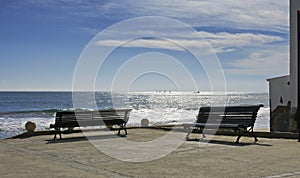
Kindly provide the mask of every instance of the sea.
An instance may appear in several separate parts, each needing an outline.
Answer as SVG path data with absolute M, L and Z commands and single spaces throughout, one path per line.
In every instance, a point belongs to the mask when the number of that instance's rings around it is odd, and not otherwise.
M 210 106 L 231 105 L 255 105 L 262 104 L 265 106 L 259 110 L 257 120 L 255 125 L 255 129 L 269 129 L 269 97 L 268 93 L 225 92 L 227 93 L 207 92 L 187 92 L 165 91 L 155 91 L 151 92 L 0 92 L 0 139 L 11 137 L 21 133 L 26 132 L 25 127 L 26 122 L 31 121 L 35 123 L 38 131 L 50 130 L 49 125 L 54 122 L 55 115 L 56 111 L 77 109 L 90 110 L 118 108 L 132 108 L 127 126 L 139 126 L 142 119 L 148 119 L 150 125 L 175 124 L 190 122 L 194 121 L 200 107 L 205 106 Z

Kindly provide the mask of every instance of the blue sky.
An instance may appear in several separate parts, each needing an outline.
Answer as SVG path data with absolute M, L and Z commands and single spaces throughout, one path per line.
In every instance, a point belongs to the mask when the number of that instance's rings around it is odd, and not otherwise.
M 222 1 L 212 0 L 187 1 L 175 0 L 132 1 L 126 0 L 118 1 L 72 0 L 0 0 L 0 61 L 0 90 L 72 90 L 72 85 L 74 74 L 80 55 L 92 39 L 96 44 L 105 48 L 118 46 L 123 41 L 113 36 L 106 36 L 105 40 L 97 41 L 96 35 L 113 25 L 128 19 L 145 16 L 159 16 L 174 19 L 186 24 L 194 29 L 195 33 L 185 34 L 169 25 L 163 26 L 166 32 L 172 33 L 172 39 L 189 48 L 199 47 L 199 36 L 203 37 L 211 47 L 222 67 L 224 74 L 228 91 L 268 91 L 266 78 L 289 74 L 289 1 L 261 0 L 226 0 Z M 124 81 L 124 76 L 131 76 L 119 68 L 133 58 L 139 62 L 133 63 L 127 70 L 141 69 L 150 70 L 149 65 L 165 66 L 162 70 L 171 75 L 174 71 L 173 82 L 166 74 L 147 71 L 142 75 L 131 80 L 130 90 L 179 90 L 176 81 L 180 83 L 180 90 L 196 90 L 207 91 L 211 89 L 210 82 L 215 82 L 207 76 L 205 67 L 196 64 L 190 53 L 180 49 L 167 40 L 148 38 L 135 40 L 116 50 L 106 60 L 102 68 L 98 72 L 95 82 L 95 90 L 111 90 L 111 80 L 119 77 L 120 82 L 115 84 L 117 90 L 129 90 Z M 152 34 L 152 37 L 156 37 L 156 30 L 152 27 L 148 29 L 144 28 L 140 31 L 130 31 L 130 27 L 119 30 L 118 37 L 139 33 Z M 172 72 L 171 63 L 166 63 L 170 57 L 176 58 L 179 62 L 192 76 L 193 80 L 185 80 L 184 74 L 179 72 L 175 64 Z M 152 54 L 160 59 L 154 59 L 144 54 Z M 149 22 L 142 22 L 138 25 L 147 26 Z M 118 71 L 121 71 L 123 78 L 119 76 Z M 157 28 L 161 28 L 158 23 Z

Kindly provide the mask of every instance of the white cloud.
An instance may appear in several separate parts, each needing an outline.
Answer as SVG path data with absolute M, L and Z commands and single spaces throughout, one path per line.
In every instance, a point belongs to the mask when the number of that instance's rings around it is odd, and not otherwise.
M 38 6 L 42 8 L 48 8 L 57 10 L 61 9 L 67 14 L 73 15 L 77 18 L 91 18 L 89 17 L 116 20 L 122 20 L 139 16 L 161 16 L 173 18 L 180 20 L 192 26 L 212 26 L 243 29 L 261 29 L 273 31 L 279 31 L 288 32 L 289 7 L 289 2 L 282 0 L 245 0 L 241 1 L 235 0 L 170 0 L 141 0 L 137 1 L 127 0 L 123 0 L 119 2 L 111 1 L 75 0 L 71 2 L 67 0 L 54 1 L 50 0 L 29 0 L 25 2 L 11 2 L 12 6 L 21 8 L 25 7 Z
M 99 41 L 96 43 L 97 45 L 106 46 L 118 46 L 129 47 L 148 48 L 168 49 L 175 50 L 184 50 L 175 44 L 165 40 L 158 40 L 140 39 L 136 39 L 138 40 L 131 41 L 127 43 L 127 42 L 119 40 L 109 40 Z
M 201 0 L 197 1 L 191 0 L 186 1 L 178 0 L 163 0 L 165 1 L 157 0 L 148 1 L 123 1 L 124 5 L 122 9 L 128 12 L 139 16 L 148 15 L 159 15 L 174 18 L 185 22 L 193 26 L 221 26 L 233 28 L 260 29 L 268 29 L 274 31 L 278 30 L 286 32 L 288 31 L 288 13 L 289 15 L 288 1 L 260 0 L 245 0 L 241 1 L 233 0 L 225 0 L 221 1 L 217 0 Z
M 229 62 L 228 65 L 232 67 L 224 70 L 228 74 L 232 74 L 241 76 L 245 75 L 248 76 L 265 76 L 270 77 L 276 75 L 284 75 L 288 74 L 289 64 L 288 60 L 289 62 L 288 48 L 286 47 L 281 46 L 281 47 L 263 50 L 258 50 L 255 52 L 250 54 L 249 57 L 239 60 L 237 60 L 233 62 Z
M 204 37 L 214 46 L 241 46 L 239 47 L 246 46 L 255 46 L 263 44 L 276 42 L 283 41 L 284 39 L 280 37 L 276 36 L 248 33 L 234 33 L 236 34 L 226 32 L 216 33 L 200 32 L 200 34 Z
M 186 38 L 179 33 L 178 35 L 175 34 L 176 39 L 165 40 L 163 39 L 139 39 L 128 42 L 120 40 L 112 40 L 108 39 L 108 40 L 97 41 L 96 44 L 103 46 L 118 46 L 129 47 L 152 48 L 164 49 L 175 50 L 186 50 L 182 47 L 192 48 L 196 47 L 205 48 L 202 50 L 207 50 L 208 44 L 212 45 L 215 52 L 219 53 L 226 52 L 230 52 L 234 51 L 234 48 L 239 47 L 255 46 L 256 47 L 270 43 L 283 41 L 284 39 L 280 37 L 260 34 L 242 33 L 233 34 L 224 32 L 222 33 L 197 32 L 193 35 L 186 36 Z M 155 37 L 155 32 L 151 34 Z

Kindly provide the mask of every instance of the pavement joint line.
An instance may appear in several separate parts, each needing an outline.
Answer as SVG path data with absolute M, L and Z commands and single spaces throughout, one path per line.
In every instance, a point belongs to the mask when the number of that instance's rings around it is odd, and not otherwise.
M 127 177 L 129 176 L 122 175 L 118 173 L 102 169 L 98 168 L 75 161 L 67 160 L 62 156 L 48 154 L 48 153 L 35 150 L 28 149 L 21 146 L 20 145 L 5 143 L 1 141 L 0 140 L 0 145 L 19 151 L 33 156 L 37 156 L 41 158 L 45 159 L 48 161 L 53 161 L 53 163 L 57 164 L 62 164 L 66 166 L 70 167 L 87 171 L 92 172 L 97 174 L 106 175 L 106 176 L 120 178 Z
M 293 176 L 300 175 L 300 171 L 296 171 L 296 172 L 287 173 L 276 175 L 264 177 L 267 178 L 276 178 L 289 177 Z

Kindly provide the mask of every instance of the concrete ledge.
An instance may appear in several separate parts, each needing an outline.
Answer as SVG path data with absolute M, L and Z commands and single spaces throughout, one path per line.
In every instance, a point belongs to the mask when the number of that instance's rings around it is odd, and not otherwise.
M 278 132 L 277 132 L 256 131 L 254 133 L 259 139 L 259 137 L 264 138 L 274 138 L 293 139 L 298 139 L 298 133 Z M 154 125 L 146 127 L 142 127 L 138 126 L 127 127 L 128 130 L 133 129 L 152 129 L 157 130 L 172 131 L 170 130 L 181 132 L 186 132 L 182 126 L 178 124 L 170 124 L 166 125 Z M 21 138 L 21 139 L 35 136 L 46 135 L 54 135 L 56 131 L 52 130 L 48 130 L 50 131 L 43 131 L 27 132 L 11 137 L 5 139 L 14 139 Z M 218 131 L 214 134 L 216 135 L 233 136 L 237 136 L 237 134 L 232 131 L 227 130 L 229 131 L 224 130 L 226 131 Z M 61 133 L 65 134 L 69 134 L 82 132 L 82 130 L 80 129 L 75 129 L 71 131 L 65 130 Z M 93 128 L 89 129 L 85 129 L 83 130 L 88 132 L 90 131 L 105 130 L 108 128 L 98 128 L 96 129 Z M 196 134 L 201 134 L 201 132 L 196 132 L 198 133 L 192 132 Z M 117 128 L 113 128 L 112 130 L 118 130 Z M 249 136 L 248 134 L 244 134 L 243 136 Z

